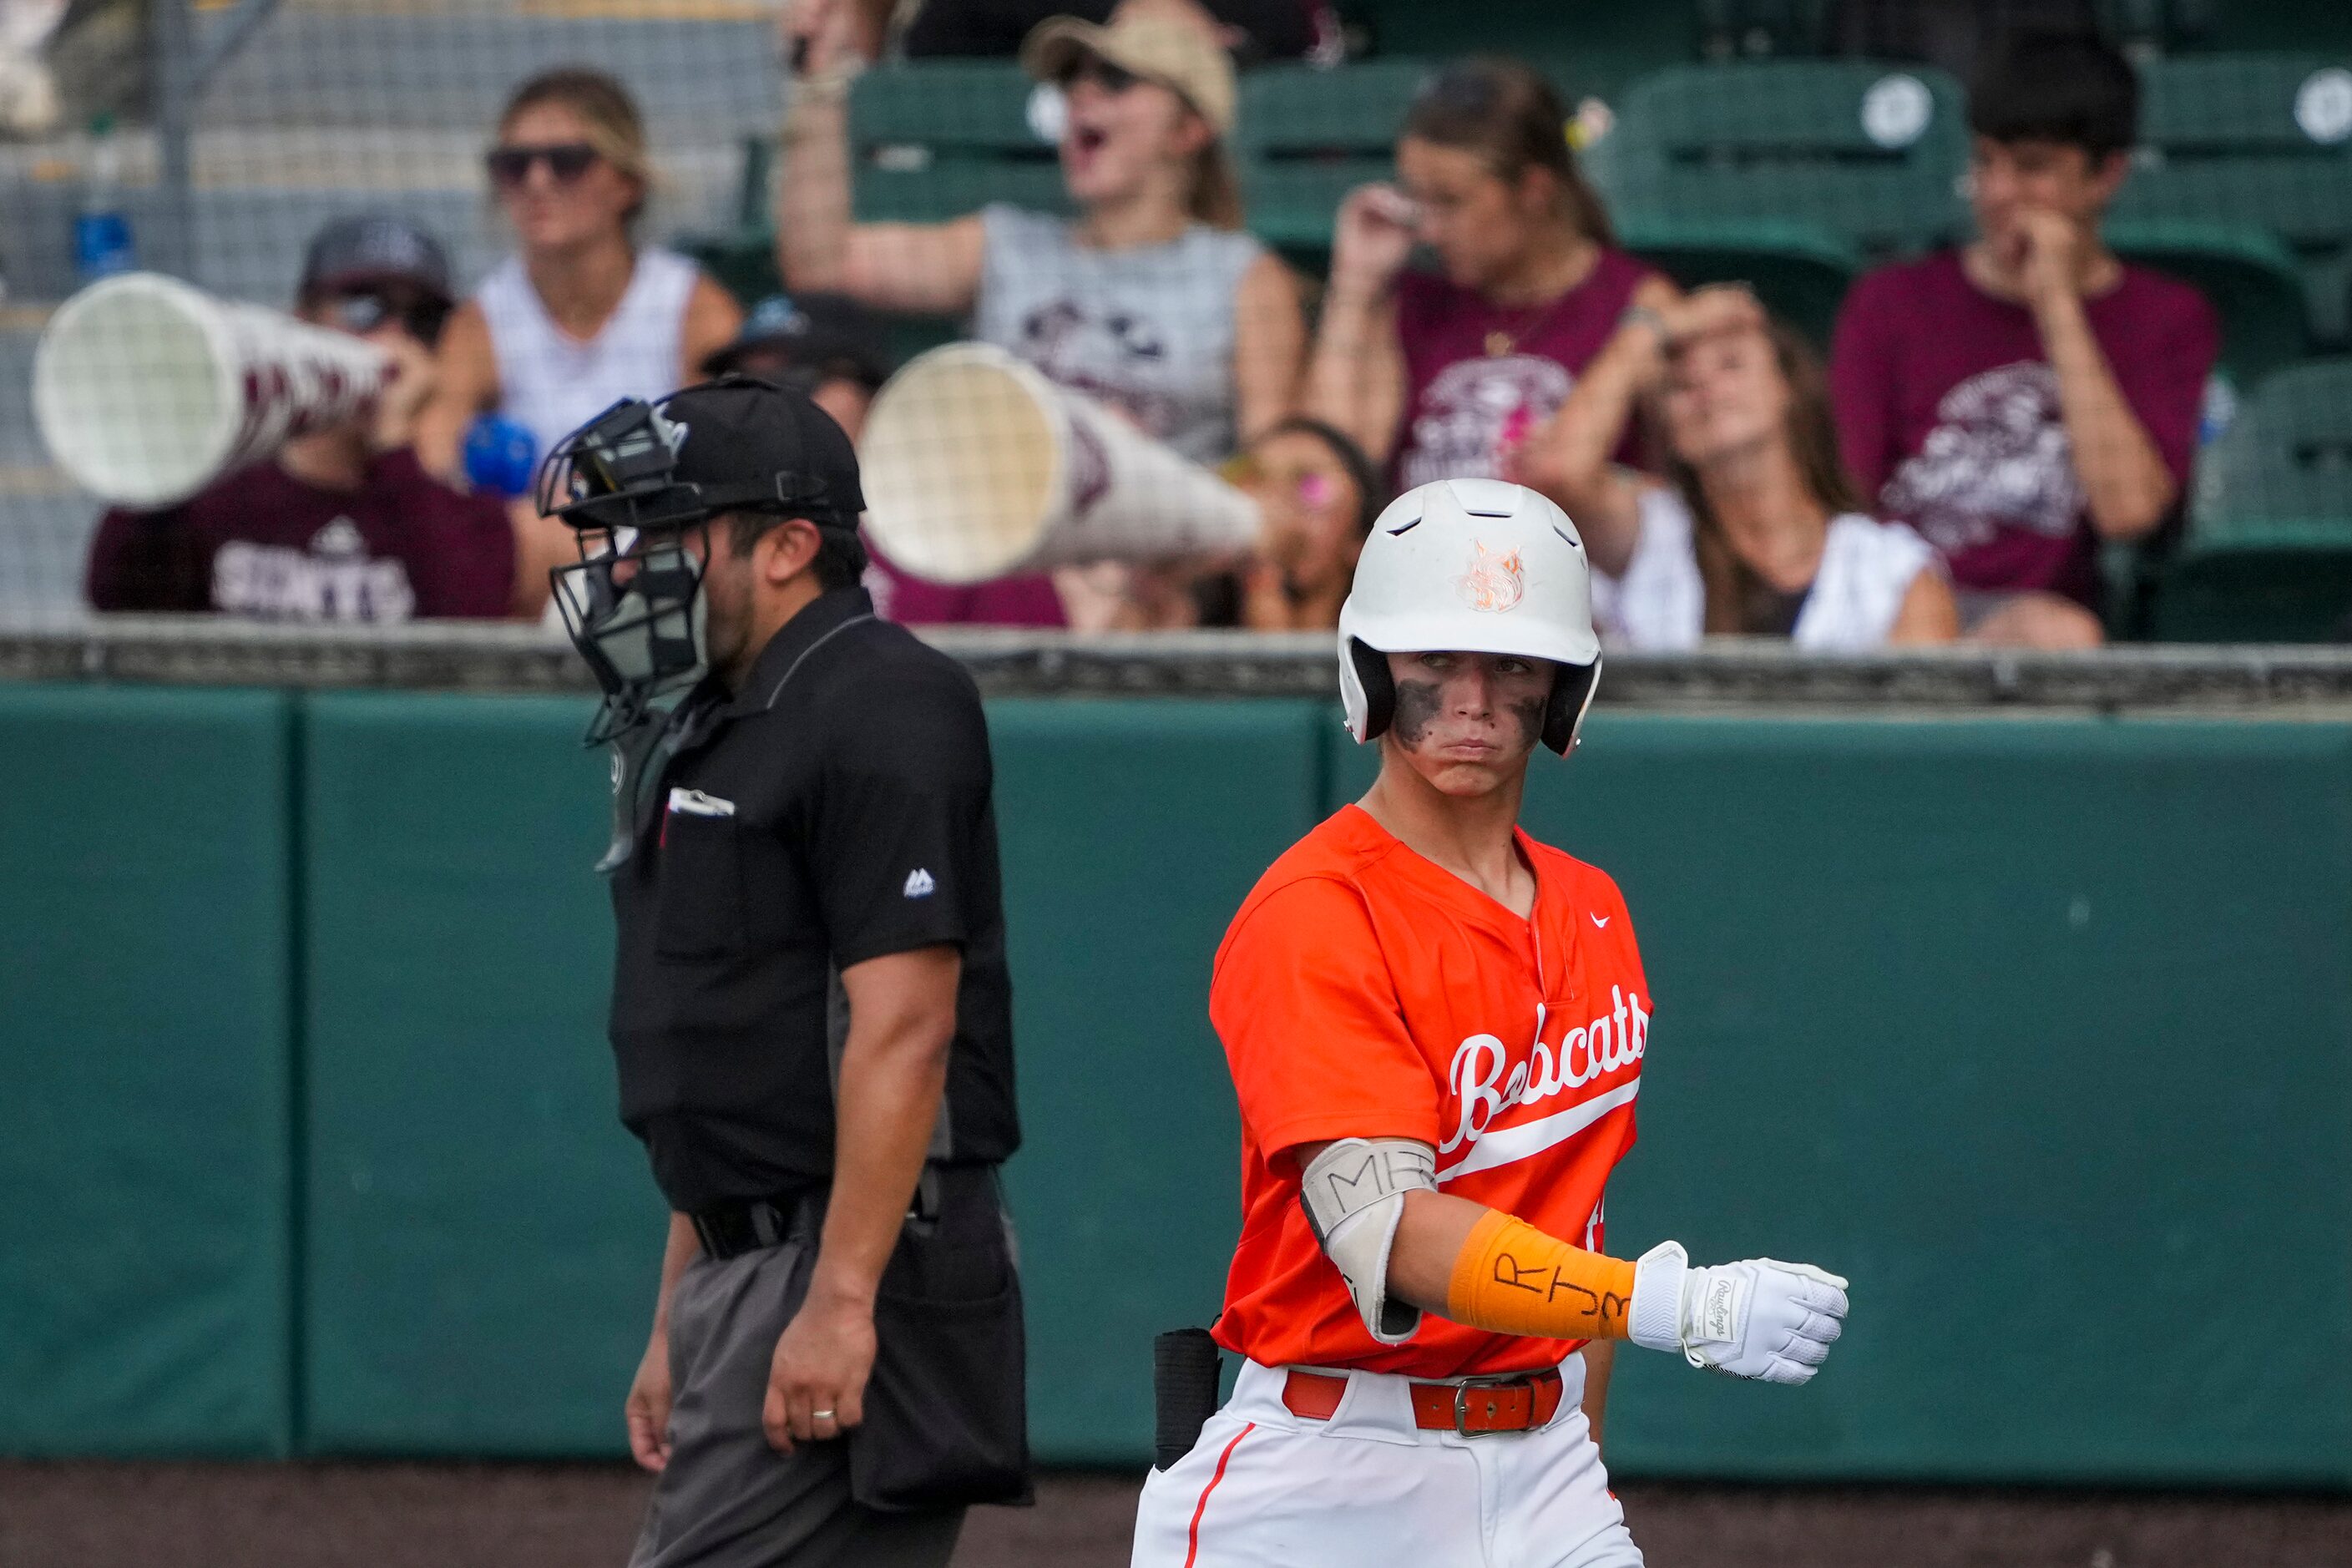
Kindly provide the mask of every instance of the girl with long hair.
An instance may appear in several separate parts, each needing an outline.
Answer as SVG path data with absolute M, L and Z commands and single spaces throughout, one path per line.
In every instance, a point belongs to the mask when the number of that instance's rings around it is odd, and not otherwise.
M 1396 148 L 1401 185 L 1370 184 L 1350 193 L 1339 213 L 1329 284 L 1307 377 L 1307 406 L 1388 467 L 1399 489 L 1443 479 L 1509 477 L 1516 450 L 1560 407 L 1576 378 L 1631 305 L 1659 308 L 1676 298 L 1673 285 L 1617 247 L 1604 207 L 1576 165 L 1559 99 L 1538 71 L 1515 60 L 1474 58 L 1445 68 L 1415 98 Z M 1406 269 L 1417 244 L 1436 254 L 1442 276 Z
M 622 397 L 655 397 L 698 379 L 701 362 L 733 339 L 742 313 L 727 292 L 680 255 L 638 242 L 636 230 L 654 184 L 643 120 L 625 87 L 601 71 L 563 67 L 519 86 L 504 109 L 484 163 L 518 246 L 451 318 L 443 344 L 440 384 L 417 432 L 419 455 L 437 472 L 457 472 L 467 431 L 477 416 L 492 411 L 527 428 L 542 458 L 561 437 Z M 520 500 L 513 509 L 518 532 L 517 610 L 536 614 L 548 599 L 546 568 L 572 558 L 571 533 Z
M 1297 288 L 1279 260 L 1243 231 L 1239 189 L 1226 148 L 1236 97 L 1232 66 L 1208 29 L 1169 4 L 1129 3 L 1106 26 L 1056 17 L 1033 30 L 1021 57 L 1033 76 L 1062 88 L 1067 109 L 1057 153 L 1076 216 L 1068 220 L 1002 204 L 940 224 L 857 223 L 851 215 L 845 98 L 856 62 L 845 52 L 845 19 L 837 0 L 811 0 L 798 23 L 808 40 L 788 122 L 778 259 L 790 288 L 836 289 L 881 310 L 971 317 L 972 334 L 1023 357 L 1053 380 L 1105 403 L 1195 462 L 1217 462 L 1291 411 L 1306 336 Z
M 1523 478 L 1560 503 L 1576 521 L 1597 573 L 1596 617 L 1616 642 L 1636 648 L 1684 648 L 1712 634 L 1788 637 L 1802 647 L 1853 652 L 1894 644 L 1952 641 L 1959 630 L 1954 597 L 1933 549 L 1907 528 L 1867 516 L 1842 464 L 1820 361 L 1795 332 L 1769 318 L 1745 289 L 1706 288 L 1660 310 L 1634 310 L 1581 379 L 1558 417 L 1525 455 Z M 1645 404 L 1664 482 L 1616 465 L 1611 456 Z
M 779 262 L 791 287 L 840 290 L 882 310 L 969 317 L 971 335 L 1023 358 L 1052 381 L 1092 397 L 1194 462 L 1217 463 L 1292 411 L 1307 334 L 1296 286 L 1281 262 L 1243 230 L 1238 184 L 1226 147 L 1237 100 L 1233 68 L 1204 15 L 1182 0 L 1127 0 L 1106 26 L 1061 16 L 1038 25 L 1021 53 L 1031 74 L 1061 89 L 1066 112 L 1057 154 L 1074 219 L 996 204 L 943 224 L 859 223 L 851 216 L 845 98 L 855 70 L 841 0 L 802 0 L 803 71 L 788 118 Z M 1058 613 L 1029 618 L 1096 630 L 1158 623 L 1189 601 L 1186 569 L 1147 570 L 1107 563 L 1001 580 Z

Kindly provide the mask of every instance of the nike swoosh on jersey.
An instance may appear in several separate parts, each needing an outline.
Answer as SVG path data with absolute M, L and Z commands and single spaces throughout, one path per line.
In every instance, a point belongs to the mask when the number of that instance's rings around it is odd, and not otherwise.
M 1589 915 L 1597 928 L 1605 929 L 1612 917 L 1591 914 L 1588 911 Z
M 1637 1097 L 1641 1081 L 1638 1076 L 1622 1086 L 1536 1121 L 1485 1133 L 1460 1161 L 1437 1172 L 1435 1179 L 1442 1184 L 1455 1178 L 1526 1159 L 1565 1142 L 1620 1107 L 1629 1104 Z

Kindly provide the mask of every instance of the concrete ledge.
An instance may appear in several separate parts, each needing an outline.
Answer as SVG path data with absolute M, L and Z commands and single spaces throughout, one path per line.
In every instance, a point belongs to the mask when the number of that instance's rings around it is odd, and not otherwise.
M 2084 654 L 2035 654 L 1954 647 L 1841 658 L 1802 654 L 1781 643 L 1722 639 L 1683 656 L 1610 654 L 1598 700 L 1608 706 L 1665 709 L 2190 710 L 2336 717 L 2352 715 L 2352 648 L 2295 646 L 2134 646 Z M 394 627 L 280 626 L 195 616 L 89 616 L 37 629 L 0 630 L 0 679 L 543 692 L 593 690 L 587 671 L 557 632 L 508 624 L 429 623 Z M 1086 637 L 1025 630 L 941 628 L 925 636 L 965 662 L 991 695 L 1334 696 L 1336 658 L 1327 636 L 1212 632 Z

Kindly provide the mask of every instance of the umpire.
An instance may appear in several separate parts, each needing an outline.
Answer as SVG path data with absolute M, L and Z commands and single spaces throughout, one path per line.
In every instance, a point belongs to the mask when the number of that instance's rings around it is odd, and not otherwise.
M 583 559 L 554 574 L 572 636 L 606 692 L 589 740 L 614 747 L 614 837 L 606 858 L 619 938 L 610 1024 L 625 1124 L 642 1140 L 672 1214 L 652 1332 L 625 1406 L 633 1453 L 659 1477 L 632 1568 L 946 1564 L 968 1503 L 1026 1500 L 1021 1305 L 996 1167 L 1018 1144 L 989 742 L 976 689 L 960 666 L 877 616 L 861 587 L 860 484 L 851 442 L 806 396 L 733 375 L 649 403 L 622 402 L 558 446 L 541 477 L 540 506 L 579 531 Z

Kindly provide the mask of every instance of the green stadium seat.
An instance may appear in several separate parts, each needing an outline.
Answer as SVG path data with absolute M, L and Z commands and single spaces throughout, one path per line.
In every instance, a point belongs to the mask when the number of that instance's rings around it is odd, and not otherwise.
M 2153 52 L 2208 47 L 2212 43 L 2221 0 L 2098 0 L 2095 7 L 2102 34 L 2129 53 Z
M 2275 373 L 2256 390 L 2235 422 L 2204 452 L 2196 479 L 2189 531 L 2157 595 L 2152 630 L 2159 639 L 2176 641 L 2319 641 L 2340 636 L 2352 607 L 2352 358 L 2315 362 Z
M 1695 7 L 1701 56 L 1709 59 L 1780 56 L 1811 56 L 1824 53 L 1830 46 L 1830 6 L 1825 0 L 1698 0 Z
M 1054 148 L 1033 131 L 1026 116 L 1033 85 L 1016 63 L 950 60 L 892 67 L 867 72 L 854 86 L 849 103 L 854 213 L 860 221 L 939 222 L 961 216 L 996 200 L 1054 211 L 1068 210 Z M 673 241 L 747 306 L 782 289 L 774 258 L 775 232 L 767 200 L 775 149 L 768 137 L 745 140 L 736 227 L 724 233 L 686 235 Z M 956 323 L 932 317 L 891 317 L 888 335 L 894 358 L 902 360 L 957 335 Z
M 1250 228 L 1259 238 L 1301 266 L 1318 272 L 1328 260 L 1336 210 L 1349 191 L 1364 183 L 1394 178 L 1393 146 L 1412 97 L 1433 68 L 1426 61 L 1391 59 L 1328 69 L 1287 65 L 1261 68 L 1242 77 L 1235 142 Z
M 2203 293 L 2221 319 L 2223 337 L 2221 363 L 2239 385 L 2250 386 L 2272 371 L 2306 357 L 2310 347 L 2306 293 L 2294 257 L 2280 241 L 2266 232 L 2209 224 L 2120 221 L 2105 226 L 2104 237 L 2110 248 L 2126 259 L 2193 285 Z
M 1703 219 L 1666 219 L 1630 216 L 1618 222 L 1620 242 L 1686 289 L 1724 282 L 1745 282 L 1775 316 L 1790 324 L 1825 352 L 1841 302 L 1864 263 L 1858 251 L 1815 225 L 1766 220 L 1727 224 Z
M 849 102 L 854 207 L 861 221 L 945 222 L 1000 200 L 1039 210 L 1064 212 L 1069 208 L 1053 145 L 1031 128 L 1027 113 L 1034 85 L 1016 62 L 940 59 L 867 71 L 855 82 Z
M 1466 55 L 1502 54 L 1543 64 L 1572 104 L 1588 93 L 1613 100 L 1642 74 L 1691 58 L 1695 15 L 1689 4 L 1600 5 L 1567 4 L 1560 0 L 1472 0 L 1468 3 L 1421 0 L 1340 0 L 1339 8 L 1350 26 L 1366 31 L 1378 58 L 1414 57 L 1438 61 Z
M 1627 246 L 1685 286 L 1735 280 L 1748 282 L 1774 312 L 1824 346 L 1846 289 L 1868 260 L 1935 242 L 1957 231 L 1964 213 L 1958 194 L 1968 147 L 1960 90 L 1949 78 L 1930 68 L 1843 61 L 1774 60 L 1674 68 L 1634 84 L 1613 131 L 1594 149 L 1587 167 L 1606 195 Z
M 2324 342 L 2343 334 L 2347 255 L 2352 257 L 2352 71 L 2346 61 L 2322 55 L 2245 54 L 2160 58 L 2143 65 L 2142 149 L 2110 215 L 2116 234 L 2128 240 L 2155 226 L 2238 231 L 2226 247 L 2217 240 L 2175 260 L 2211 289 L 2231 338 L 2268 343 L 2279 337 L 2278 303 L 2289 281 L 2302 289 L 2310 334 Z
M 775 234 L 772 226 L 745 226 L 726 233 L 698 233 L 677 236 L 671 242 L 673 247 L 688 257 L 748 310 L 761 299 L 782 290 L 775 258 Z
M 1698 221 L 1725 226 L 1802 225 L 1868 257 L 1926 247 L 1959 231 L 1966 216 L 1958 189 L 1969 146 L 1958 84 L 1935 68 L 1849 61 L 1775 60 L 1672 68 L 1635 83 L 1594 170 L 1621 221 Z M 1776 243 L 1759 226 L 1755 243 L 1769 251 Z

